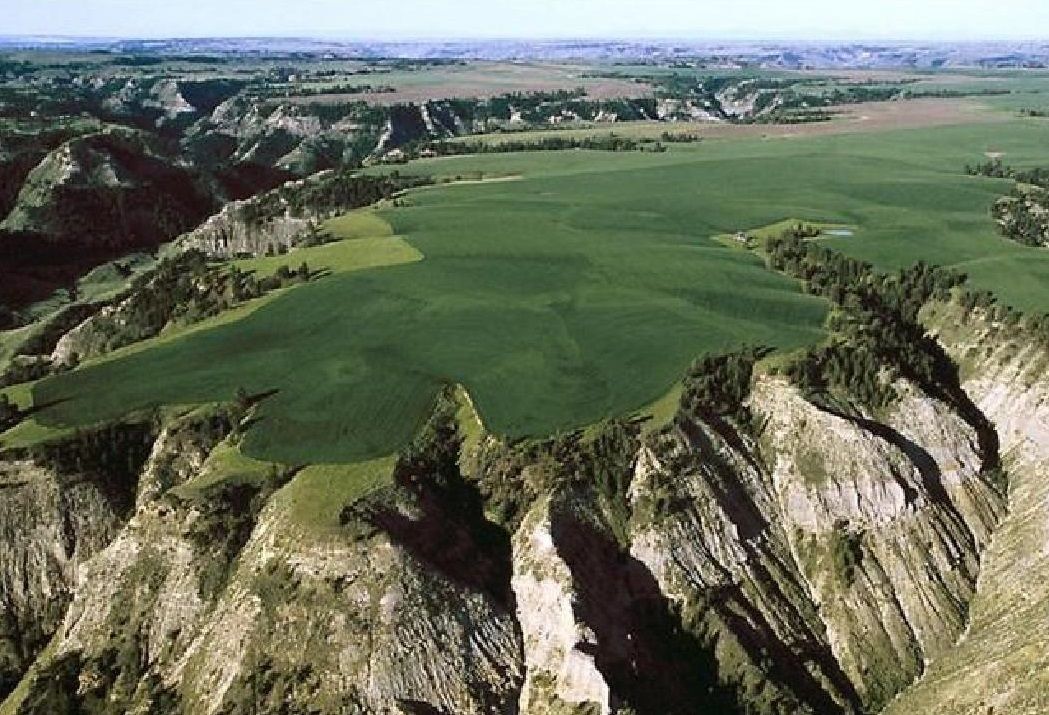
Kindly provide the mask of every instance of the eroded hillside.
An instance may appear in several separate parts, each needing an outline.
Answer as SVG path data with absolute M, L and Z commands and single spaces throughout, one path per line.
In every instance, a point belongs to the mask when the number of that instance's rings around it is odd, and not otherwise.
M 1037 484 L 1046 427 L 1040 406 L 1049 396 L 1039 366 L 1049 359 L 1043 346 L 1019 333 L 1006 338 L 976 310 L 942 339 L 965 366 L 963 387 L 995 429 L 1001 448 L 980 435 L 972 415 L 906 379 L 896 379 L 893 405 L 873 413 L 820 406 L 754 355 L 703 362 L 687 378 L 681 405 L 668 423 L 615 422 L 565 438 L 509 445 L 485 433 L 463 391 L 447 392 L 430 421 L 400 457 L 335 475 L 271 466 L 234 456 L 242 417 L 234 406 L 201 409 L 138 430 L 149 459 L 116 477 L 98 464 L 29 454 L 7 457 L 4 509 L 22 514 L 32 498 L 34 530 L 5 532 L 4 595 L 9 621 L 8 684 L 26 674 L 4 706 L 7 712 L 445 712 L 831 713 L 876 712 L 902 694 L 889 711 L 950 703 L 955 713 L 1007 702 L 1009 712 L 1041 712 L 1029 654 L 1038 653 L 1038 602 L 1026 584 L 1043 560 L 1025 534 L 1043 520 L 1049 505 Z M 19 563 L 54 563 L 27 581 Z M 973 668 L 990 668 L 1002 678 L 972 677 Z M 341 485 L 318 503 L 320 484 Z

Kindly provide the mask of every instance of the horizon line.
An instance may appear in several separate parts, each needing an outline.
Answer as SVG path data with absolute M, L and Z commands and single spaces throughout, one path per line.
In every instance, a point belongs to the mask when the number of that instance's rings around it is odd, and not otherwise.
M 315 33 L 305 32 L 288 34 L 200 35 L 115 35 L 48 33 L 0 33 L 0 40 L 108 42 L 131 41 L 250 40 L 299 40 L 353 43 L 373 43 L 377 42 L 407 44 L 427 43 L 504 42 L 528 43 L 577 42 L 611 43 L 624 42 L 668 43 L 679 42 L 706 43 L 782 43 L 786 42 L 819 45 L 880 43 L 890 45 L 919 43 L 948 45 L 1012 43 L 1044 43 L 1049 50 L 1049 35 L 1029 36 L 970 38 L 962 37 L 935 37 L 843 36 L 823 39 L 802 35 L 791 36 L 699 35 L 692 36 L 654 35 L 591 35 L 511 36 L 488 35 L 464 36 L 433 36 L 342 35 L 334 33 Z

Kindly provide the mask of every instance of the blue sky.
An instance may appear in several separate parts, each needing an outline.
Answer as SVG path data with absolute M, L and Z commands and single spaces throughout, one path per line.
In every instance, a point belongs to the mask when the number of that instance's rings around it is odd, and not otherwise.
M 5 0 L 0 16 L 0 34 L 36 34 L 139 37 L 320 35 L 346 38 L 545 37 L 788 38 L 822 40 L 859 39 L 1049 39 L 1049 0 Z

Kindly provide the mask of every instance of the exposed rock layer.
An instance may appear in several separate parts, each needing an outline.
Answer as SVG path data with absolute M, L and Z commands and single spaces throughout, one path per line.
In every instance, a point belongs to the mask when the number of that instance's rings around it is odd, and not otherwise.
M 456 470 L 424 468 L 344 509 L 340 527 L 316 528 L 295 510 L 307 477 L 297 473 L 209 482 L 209 456 L 225 430 L 174 423 L 161 433 L 139 480 L 133 518 L 123 527 L 88 485 L 76 487 L 76 546 L 56 527 L 63 509 L 36 499 L 37 536 L 5 532 L 5 551 L 32 555 L 3 560 L 0 584 L 16 620 L 35 619 L 56 637 L 5 705 L 5 711 L 31 713 L 106 702 L 133 712 L 284 712 L 308 706 L 320 712 L 401 713 L 849 713 L 891 711 L 983 712 L 990 706 L 1035 714 L 1044 704 L 1044 635 L 1045 595 L 1025 577 L 1049 564 L 1044 529 L 1049 494 L 1038 477 L 1049 460 L 1049 388 L 1039 367 L 1046 357 L 1032 346 L 1006 353 L 1001 337 L 976 323 L 942 341 L 968 368 L 965 389 L 997 429 L 1010 482 L 1011 514 L 980 431 L 953 407 L 904 382 L 896 386 L 901 398 L 886 414 L 850 417 L 815 406 L 779 377 L 758 376 L 748 402 L 752 423 L 710 415 L 678 420 L 646 437 L 627 427 L 597 438 L 573 459 L 471 437 Z M 26 513 L 30 489 L 53 490 L 43 470 L 22 461 L 3 468 L 24 483 L 0 493 L 0 509 Z M 56 565 L 26 593 L 20 564 L 33 559 Z M 969 342 L 979 347 L 980 361 L 968 360 Z M 28 665 L 12 659 L 14 675 Z

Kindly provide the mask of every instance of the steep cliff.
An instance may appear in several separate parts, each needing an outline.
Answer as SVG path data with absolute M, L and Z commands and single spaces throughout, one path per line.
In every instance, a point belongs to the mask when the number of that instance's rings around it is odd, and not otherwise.
M 930 711 L 951 715 L 997 713 L 1033 714 L 1049 711 L 1049 506 L 1049 372 L 1049 349 L 1013 325 L 1004 325 L 983 311 L 968 312 L 955 305 L 940 306 L 928 311 L 927 322 L 935 328 L 941 342 L 963 368 L 964 388 L 995 426 L 1000 439 L 1010 510 L 988 547 L 975 598 L 971 604 L 969 625 L 957 647 L 932 664 L 927 674 L 885 711 L 893 715 Z
M 128 425 L 74 436 L 61 446 L 44 446 L 30 452 L 7 453 L 0 461 L 0 583 L 3 625 L 0 656 L 0 689 L 6 694 L 12 689 L 60 626 L 86 563 L 104 549 L 117 536 L 131 514 L 135 496 L 135 474 L 142 465 L 150 439 L 151 425 Z
M 233 257 L 243 255 L 263 255 L 267 251 L 286 250 L 299 240 L 310 226 L 310 218 L 285 214 L 260 223 L 244 220 L 244 209 L 255 204 L 257 199 L 229 202 L 220 211 L 209 218 L 196 228 L 179 239 L 181 247 L 198 249 L 210 256 L 221 257 Z M 294 184 L 301 185 L 301 181 Z
M 686 400 L 666 426 L 613 422 L 564 437 L 509 445 L 485 434 L 464 392 L 444 396 L 415 442 L 398 457 L 363 466 L 294 469 L 256 462 L 239 455 L 235 423 L 206 410 L 179 418 L 162 429 L 138 478 L 135 502 L 88 546 L 60 582 L 74 595 L 54 638 L 4 705 L 4 712 L 276 713 L 281 712 L 438 713 L 832 713 L 897 712 L 1040 712 L 1046 690 L 1044 628 L 1038 628 L 1047 597 L 1032 580 L 1048 562 L 1044 537 L 1046 416 L 1045 352 L 1031 343 L 1010 345 L 976 317 L 940 339 L 965 367 L 964 387 L 978 407 L 950 402 L 900 378 L 892 405 L 872 414 L 820 405 L 759 363 L 739 404 L 721 410 Z M 0 491 L 4 509 L 18 509 L 19 498 Z M 997 429 L 1001 444 L 988 437 L 982 415 Z M 1007 474 L 1012 510 L 1007 511 L 1002 473 Z M 17 578 L 0 582 L 9 601 Z M 50 611 L 56 624 L 69 596 Z
M 113 540 L 127 515 L 93 481 L 66 479 L 29 460 L 0 461 L 0 487 L 3 491 L 0 508 L 3 547 L 0 551 L 0 587 L 3 593 L 3 629 L 0 656 L 0 692 L 9 693 L 61 623 L 75 588 L 80 567 Z
M 101 249 L 116 250 L 157 245 L 194 226 L 211 212 L 215 205 L 209 192 L 194 173 L 164 152 L 154 137 L 127 129 L 109 129 L 100 133 L 72 139 L 50 153 L 29 174 L 10 213 L 2 224 L 7 231 L 36 234 L 57 244 L 66 252 L 78 247 L 88 251 Z

